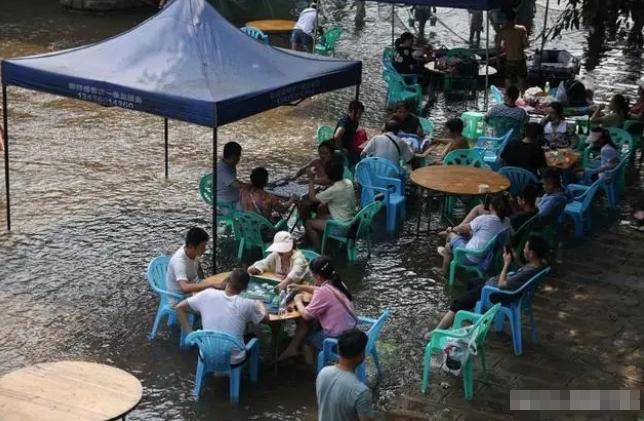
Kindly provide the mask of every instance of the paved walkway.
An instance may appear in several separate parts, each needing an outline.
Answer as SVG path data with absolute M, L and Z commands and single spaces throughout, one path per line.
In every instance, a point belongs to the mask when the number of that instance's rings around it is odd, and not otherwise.
M 564 249 L 564 264 L 555 266 L 552 274 L 535 298 L 535 314 L 541 342 L 533 345 L 524 319 L 524 355 L 515 357 L 506 323 L 506 333 L 496 334 L 492 331 L 488 337 L 489 382 L 483 383 L 476 363 L 474 399 L 469 403 L 464 399 L 461 379 L 432 370 L 431 390 L 425 397 L 416 389 L 410 391 L 387 415 L 387 420 L 464 420 L 529 419 L 533 420 L 572 419 L 625 420 L 644 419 L 644 412 L 580 413 L 545 412 L 537 413 L 510 411 L 509 394 L 511 389 L 542 389 L 557 390 L 566 389 L 642 389 L 644 378 L 644 251 L 644 235 L 618 223 L 627 217 L 629 206 L 625 205 L 623 215 L 612 215 L 611 222 L 598 229 L 585 242 L 571 245 Z M 641 188 L 629 191 L 629 200 L 642 193 Z

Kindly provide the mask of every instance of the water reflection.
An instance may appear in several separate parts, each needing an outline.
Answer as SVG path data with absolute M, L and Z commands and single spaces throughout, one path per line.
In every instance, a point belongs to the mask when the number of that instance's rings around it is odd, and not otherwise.
M 73 358 L 110 362 L 134 373 L 144 384 L 144 400 L 130 419 L 274 419 L 278 420 L 314 419 L 313 373 L 301 367 L 285 365 L 276 377 L 265 357 L 259 386 L 242 383 L 242 405 L 237 410 L 228 407 L 225 381 L 209 383 L 200 402 L 190 395 L 196 357 L 193 351 L 180 352 L 176 346 L 176 335 L 163 332 L 154 343 L 146 339 L 157 304 L 144 278 L 146 263 L 155 255 L 174 252 L 189 225 L 210 226 L 210 210 L 198 197 L 197 180 L 211 169 L 211 130 L 176 122 L 170 122 L 170 179 L 163 178 L 163 120 L 158 117 L 102 107 L 11 87 L 10 92 L 12 145 L 12 181 L 15 230 L 9 234 L 0 230 L 0 279 L 4 280 L 0 303 L 7 310 L 0 331 L 0 373 L 41 361 Z M 423 329 L 446 308 L 447 297 L 442 284 L 434 279 L 430 268 L 439 262 L 435 253 L 436 239 L 415 236 L 415 201 L 410 199 L 410 218 L 397 238 L 388 237 L 380 220 L 372 259 L 340 270 L 355 292 L 359 313 L 374 316 L 389 307 L 393 320 L 385 326 L 380 350 L 386 372 L 378 393 L 383 402 L 418 383 Z M 315 130 L 319 124 L 333 124 L 354 94 L 351 89 L 313 98 L 296 107 L 284 107 L 221 128 L 221 140 L 238 140 L 245 149 L 239 172 L 243 176 L 261 162 L 275 178 L 292 173 L 313 154 Z M 26 7 L 23 2 L 9 2 L 0 18 L 0 57 L 17 56 L 89 43 L 121 31 L 146 18 L 148 12 L 101 16 L 63 13 L 53 1 L 33 0 Z M 346 30 L 337 47 L 338 53 L 364 61 L 363 99 L 367 106 L 366 127 L 377 128 L 385 117 L 380 55 L 391 36 L 389 23 L 378 20 L 378 4 L 368 2 L 365 28 L 354 32 L 353 12 L 346 10 L 341 23 Z M 584 58 L 586 69 L 595 80 L 598 100 L 607 98 L 615 89 L 635 91 L 633 84 L 639 75 L 641 55 L 623 55 L 620 50 L 607 50 L 595 59 Z M 473 105 L 439 98 L 428 114 L 437 124 Z M 467 33 L 467 11 L 439 9 L 439 17 L 458 33 Z M 577 32 L 557 43 L 582 56 L 587 33 Z M 219 266 L 226 269 L 234 265 L 231 241 L 221 241 Z M 433 39 L 450 46 L 458 46 L 461 40 L 439 25 Z M 543 20 L 543 8 L 537 7 L 536 22 Z M 3 207 L 0 211 L 0 226 L 5 224 Z

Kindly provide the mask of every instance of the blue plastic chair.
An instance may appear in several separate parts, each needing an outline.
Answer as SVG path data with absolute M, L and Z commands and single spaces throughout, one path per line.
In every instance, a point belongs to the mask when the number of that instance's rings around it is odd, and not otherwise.
M 624 172 L 626 169 L 626 165 L 629 159 L 629 156 L 623 156 L 616 168 L 610 171 L 606 171 L 604 179 L 603 178 L 604 183 L 603 187 L 607 198 L 609 208 L 615 209 L 619 207 L 622 192 L 621 189 L 621 181 L 624 176 Z
M 230 403 L 238 404 L 241 378 L 241 371 L 244 365 L 248 364 L 251 383 L 257 383 L 259 371 L 259 341 L 255 338 L 251 339 L 246 345 L 236 338 L 226 333 L 213 331 L 198 330 L 189 334 L 186 339 L 186 345 L 196 345 L 199 349 L 193 393 L 197 397 L 199 397 L 204 378 L 208 373 L 223 374 L 230 377 Z M 234 349 L 247 351 L 246 360 L 235 367 L 231 366 L 231 353 Z
M 268 45 L 269 43 L 269 37 L 264 32 L 257 28 L 250 26 L 247 26 L 240 28 L 240 30 L 249 36 Z
M 487 118 L 487 126 L 492 128 L 494 135 L 498 137 L 502 136 L 507 133 L 511 130 L 513 130 L 510 141 L 520 140 L 523 136 L 525 128 L 525 122 L 511 117 L 505 117 L 498 116 L 494 117 Z
M 573 221 L 575 225 L 575 237 L 580 238 L 591 229 L 591 217 L 590 206 L 599 188 L 603 186 L 604 182 L 600 179 L 599 179 L 589 186 L 570 184 L 566 188 L 576 196 L 571 202 L 567 204 L 564 210 L 564 215 L 570 217 Z
M 473 149 L 479 151 L 485 163 L 491 168 L 496 171 L 502 166 L 502 162 L 501 155 L 512 137 L 513 129 L 510 129 L 503 137 L 492 137 L 482 136 L 478 138 Z
M 452 250 L 452 259 L 450 263 L 449 270 L 448 286 L 452 287 L 456 277 L 457 269 L 461 269 L 468 272 L 475 272 L 480 278 L 484 278 L 492 273 L 497 265 L 499 257 L 507 239 L 509 229 L 505 229 L 492 238 L 485 246 L 478 250 L 462 247 L 458 247 Z M 478 263 L 474 263 L 466 257 L 475 257 L 480 259 Z
M 373 319 L 362 317 L 358 317 L 358 326 L 363 325 L 370 326 L 367 332 L 368 340 L 365 350 L 365 357 L 371 356 L 377 371 L 378 379 L 382 374 L 381 368 L 377 351 L 376 344 L 383 326 L 388 317 L 390 312 L 387 308 L 377 319 Z M 337 352 L 337 338 L 326 338 L 323 343 L 323 349 L 318 353 L 317 368 L 318 373 L 328 364 L 336 362 L 339 358 Z M 366 360 L 356 368 L 356 375 L 362 382 L 366 384 Z
M 498 89 L 495 85 L 490 85 L 490 93 L 494 101 L 495 105 L 501 104 L 504 103 L 504 95 L 502 91 Z
M 508 166 L 504 166 L 497 172 L 503 175 L 510 180 L 511 184 L 509 191 L 514 197 L 522 193 L 526 186 L 531 184 L 536 185 L 540 185 L 539 179 L 531 172 L 523 168 Z
M 299 249 L 299 250 L 304 256 L 308 262 L 310 262 L 319 257 L 320 257 L 320 254 L 312 250 L 304 249 Z
M 372 202 L 380 195 L 383 195 L 383 202 L 386 208 L 387 216 L 387 230 L 391 232 L 395 231 L 398 222 L 405 218 L 406 210 L 406 200 L 405 196 L 404 185 L 401 180 L 402 174 L 400 168 L 387 159 L 375 157 L 369 157 L 360 161 L 356 168 L 356 180 L 361 186 L 361 208 Z
M 514 351 L 515 355 L 522 355 L 522 323 L 521 318 L 524 310 L 529 317 L 533 342 L 538 343 L 538 336 L 532 306 L 532 301 L 539 284 L 546 275 L 550 272 L 551 268 L 547 267 L 542 270 L 534 276 L 520 288 L 514 291 L 502 290 L 497 287 L 488 285 L 484 286 L 482 290 L 480 299 L 477 303 L 475 309 L 476 313 L 481 314 L 488 309 L 494 306 L 490 299 L 493 294 L 495 299 L 502 298 L 512 301 L 502 303 L 495 320 L 495 329 L 497 332 L 502 330 L 506 319 L 510 322 Z
M 170 260 L 170 256 L 157 256 L 149 264 L 147 270 L 147 276 L 148 282 L 153 290 L 159 295 L 159 305 L 149 337 L 150 341 L 155 338 L 160 324 L 164 317 L 168 317 L 167 323 L 168 327 L 176 324 L 176 312 L 171 301 L 173 298 L 175 303 L 183 300 L 184 295 L 166 291 L 166 278 L 167 268 Z M 185 339 L 185 334 L 182 328 L 181 332 L 179 345 L 182 347 Z M 192 323 L 193 317 L 189 314 L 189 322 Z

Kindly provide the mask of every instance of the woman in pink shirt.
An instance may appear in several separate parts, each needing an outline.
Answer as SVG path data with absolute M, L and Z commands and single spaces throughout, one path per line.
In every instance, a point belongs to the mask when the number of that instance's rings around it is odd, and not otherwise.
M 332 338 L 340 336 L 344 331 L 355 327 L 358 320 L 354 312 L 352 301 L 352 296 L 338 275 L 331 259 L 324 255 L 313 260 L 309 266 L 315 280 L 315 286 L 305 285 L 295 285 L 291 286 L 298 292 L 294 299 L 295 306 L 302 315 L 302 319 L 298 325 L 294 336 L 291 342 L 284 352 L 280 355 L 279 360 L 287 359 L 296 355 L 301 345 L 306 341 L 303 351 L 307 363 L 312 364 L 314 360 L 314 352 L 319 352 L 322 348 L 325 338 Z M 308 306 L 304 306 L 302 292 L 312 293 L 312 298 Z

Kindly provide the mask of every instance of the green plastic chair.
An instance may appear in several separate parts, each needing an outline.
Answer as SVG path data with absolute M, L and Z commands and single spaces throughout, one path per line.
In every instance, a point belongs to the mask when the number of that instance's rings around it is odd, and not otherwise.
M 299 249 L 299 250 L 304 256 L 308 262 L 310 262 L 319 257 L 320 257 L 320 254 L 312 250 L 304 249 Z
M 334 130 L 330 126 L 322 125 L 318 127 L 316 135 L 318 144 L 333 139 L 334 135 Z
M 627 120 L 624 124 L 624 128 L 632 137 L 634 141 L 635 149 L 640 149 L 642 152 L 642 141 L 644 125 L 641 121 L 633 120 Z M 639 166 L 644 159 L 644 153 L 640 153 Z M 634 152 L 632 158 L 634 159 L 635 155 Z
M 315 53 L 317 54 L 326 56 L 335 54 L 335 46 L 341 35 L 343 31 L 340 26 L 335 26 L 325 32 L 315 47 Z
M 442 353 L 448 341 L 453 339 L 465 341 L 470 344 L 470 348 L 475 347 L 482 369 L 483 378 L 487 379 L 487 368 L 485 356 L 485 341 L 489 330 L 494 321 L 501 304 L 497 303 L 482 315 L 467 311 L 459 311 L 455 316 L 453 328 L 445 330 L 441 329 L 437 329 L 432 332 L 431 339 L 425 347 L 423 363 L 423 379 L 421 389 L 422 393 L 426 395 L 429 384 L 430 376 L 431 357 L 433 353 Z M 473 399 L 473 380 L 472 353 L 463 367 L 461 373 L 463 377 L 464 393 L 467 400 Z M 474 324 L 466 327 L 462 325 L 466 321 Z
M 516 256 L 523 256 L 523 249 L 531 234 L 535 233 L 539 223 L 539 216 L 540 215 L 536 214 L 528 220 L 513 234 L 512 238 L 512 242 L 513 250 Z
M 372 222 L 374 217 L 381 210 L 382 202 L 375 201 L 362 208 L 351 221 L 345 222 L 329 219 L 326 224 L 322 240 L 321 250 L 321 254 L 325 255 L 329 240 L 334 240 L 346 246 L 348 260 L 354 263 L 357 259 L 357 241 L 361 239 L 367 242 L 368 254 L 369 258 L 371 254 L 372 232 Z
M 472 142 L 485 134 L 485 130 L 486 126 L 485 121 L 485 114 L 478 112 L 469 111 L 465 112 L 461 115 L 461 119 L 464 123 L 464 128 L 462 133 L 465 138 Z
M 501 137 L 507 133 L 512 129 L 513 131 L 512 135 L 509 141 L 521 140 L 524 136 L 525 126 L 524 122 L 518 120 L 513 118 L 507 117 L 492 117 L 487 119 L 487 126 L 492 127 L 494 134 L 492 136 Z
M 233 218 L 236 211 L 235 203 L 218 201 L 217 204 L 217 211 L 218 223 L 222 223 L 232 230 L 234 237 L 238 240 L 238 236 L 234 226 Z M 212 206 L 213 202 L 212 174 L 206 174 L 201 179 L 199 185 L 199 192 L 202 200 L 210 206 Z
M 268 45 L 269 43 L 269 37 L 264 32 L 257 28 L 250 26 L 247 26 L 240 28 L 240 30 L 252 38 L 262 42 L 263 43 Z
M 387 107 L 400 102 L 415 102 L 417 109 L 418 109 L 422 103 L 423 97 L 422 87 L 418 84 L 410 84 L 406 83 L 402 76 L 393 70 L 383 70 L 383 78 L 387 84 Z
M 429 119 L 421 117 L 418 117 L 419 122 L 422 129 L 425 135 L 425 136 L 429 136 L 431 138 L 433 135 L 434 129 L 434 125 Z
M 460 247 L 455 248 L 452 252 L 452 259 L 450 263 L 449 270 L 448 287 L 452 287 L 456 278 L 456 274 L 458 269 L 468 272 L 476 273 L 481 279 L 493 273 L 498 265 L 503 247 L 509 231 L 507 229 L 500 232 L 495 236 L 482 248 L 477 250 Z M 473 263 L 468 258 L 476 257 L 482 259 L 477 263 Z
M 444 165 L 452 165 L 471 166 L 477 168 L 487 168 L 487 166 L 483 160 L 481 156 L 480 151 L 473 149 L 458 149 L 449 153 L 444 157 L 443 162 Z
M 272 243 L 272 237 L 275 232 L 287 229 L 286 220 L 281 220 L 275 225 L 262 216 L 254 212 L 242 211 L 235 211 L 233 218 L 236 232 L 239 234 L 239 242 L 237 258 L 241 261 L 245 252 L 258 247 L 264 256 L 267 247 Z

